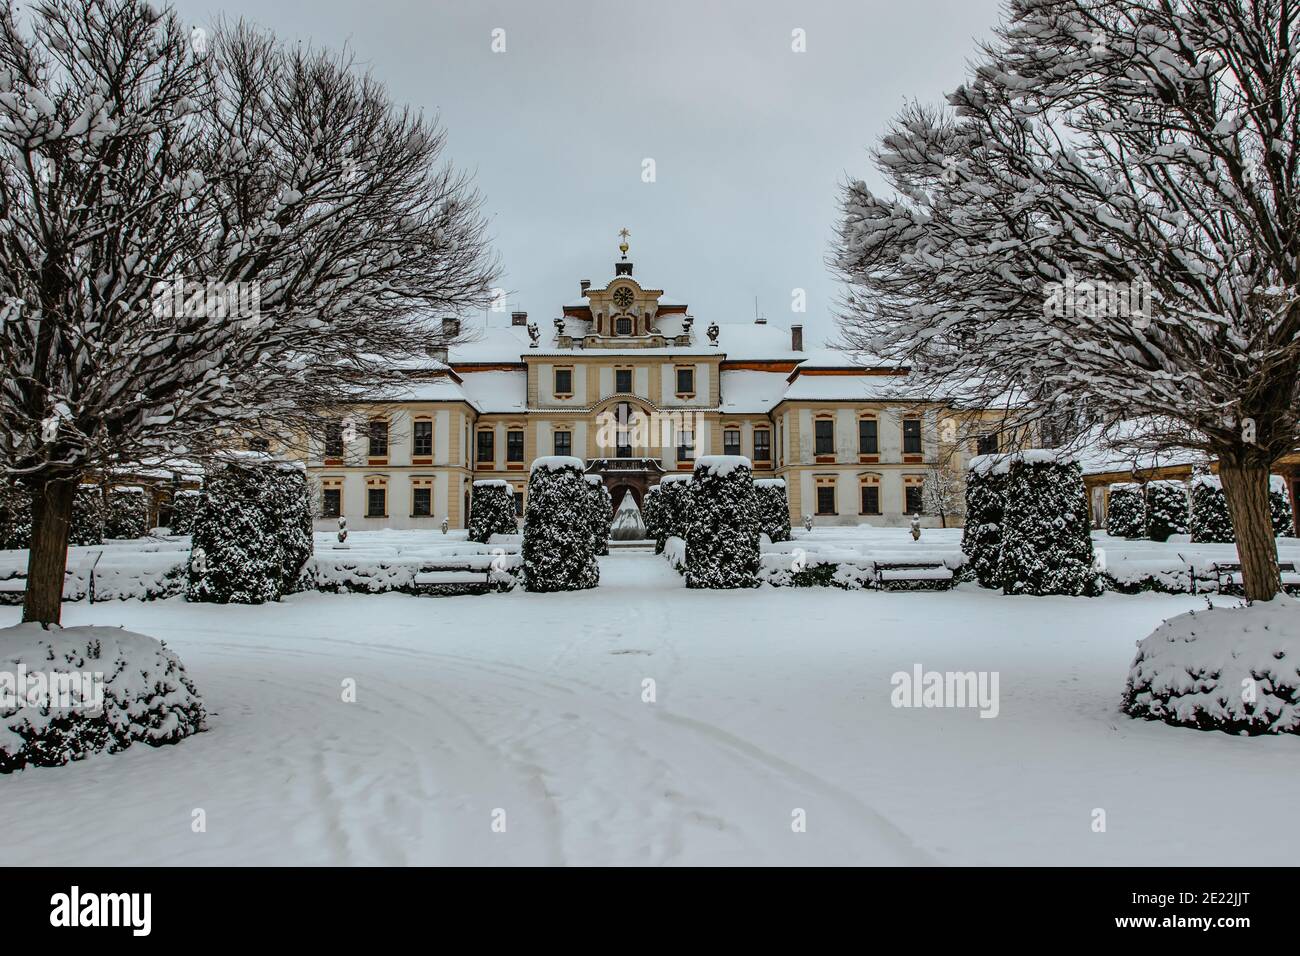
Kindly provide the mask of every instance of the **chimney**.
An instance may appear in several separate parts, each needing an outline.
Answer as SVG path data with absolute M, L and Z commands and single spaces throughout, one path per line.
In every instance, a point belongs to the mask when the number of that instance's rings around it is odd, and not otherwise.
M 453 339 L 460 334 L 460 320 L 457 318 L 442 318 L 442 334 L 448 340 Z
M 792 351 L 799 352 L 803 352 L 803 330 L 800 324 L 791 325 L 791 347 Z
M 584 297 L 586 295 L 591 285 L 591 280 L 587 279 L 582 279 L 580 282 L 580 287 L 581 293 Z
M 512 326 L 518 326 L 522 327 L 527 325 L 527 311 L 515 311 L 511 313 L 511 322 Z

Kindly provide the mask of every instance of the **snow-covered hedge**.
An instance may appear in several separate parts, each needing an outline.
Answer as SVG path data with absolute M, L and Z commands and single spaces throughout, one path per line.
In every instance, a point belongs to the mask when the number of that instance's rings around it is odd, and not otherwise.
M 686 583 L 688 588 L 713 589 L 747 588 L 758 586 L 759 550 L 759 525 L 757 504 L 750 461 L 742 456 L 701 456 L 696 462 L 691 484 L 686 540 Z
M 643 498 L 642 507 L 642 517 L 646 530 L 647 537 L 655 541 L 655 554 L 663 553 L 667 535 L 664 523 L 662 492 L 659 484 L 649 488 Z
M 0 550 L 29 548 L 32 532 L 31 493 L 23 486 L 15 482 L 0 481 Z
M 1189 481 L 1190 499 L 1189 527 L 1192 543 L 1233 543 L 1235 539 L 1225 495 L 1220 478 L 1214 475 L 1197 475 Z
M 174 535 L 187 535 L 192 533 L 195 519 L 199 506 L 201 495 L 200 490 L 190 489 L 177 490 L 172 499 L 169 529 Z
M 599 581 L 599 568 L 594 551 L 588 507 L 590 493 L 583 472 L 583 464 L 579 459 L 566 456 L 548 456 L 534 460 L 530 474 L 523 537 L 523 560 L 526 589 L 537 592 L 571 591 L 596 587 Z
M 768 535 L 770 541 L 775 542 L 791 540 L 790 512 L 786 484 L 784 479 L 767 478 L 754 480 L 754 484 L 757 501 L 760 531 Z
M 1141 537 L 1145 532 L 1146 521 L 1144 501 L 1141 486 L 1135 483 L 1116 483 L 1110 485 L 1108 490 L 1106 532 L 1114 537 L 1134 538 Z
M 1270 506 L 1274 536 L 1293 536 L 1295 533 L 1292 508 L 1285 477 L 1277 475 L 1270 475 Z
M 1171 535 L 1188 533 L 1189 527 L 1189 512 L 1187 490 L 1183 482 L 1174 480 L 1164 479 L 1147 482 L 1145 489 L 1146 521 L 1147 537 L 1154 541 L 1166 541 Z
M 312 551 L 310 502 L 305 477 L 299 465 L 252 454 L 231 457 L 226 464 L 205 478 L 205 490 L 194 518 L 188 600 L 221 603 L 260 603 L 276 600 L 295 587 L 300 571 Z
M 676 536 L 669 536 L 666 540 L 662 553 L 666 561 L 679 573 L 684 574 L 686 570 L 686 544 L 683 538 Z
M 612 496 L 599 475 L 586 475 L 587 489 L 587 515 L 590 526 L 594 553 L 598 555 L 608 555 L 609 551 L 608 543 L 610 538 L 613 520 L 613 511 Z
M 514 534 L 518 531 L 515 510 L 514 491 L 510 483 L 502 479 L 475 480 L 472 486 L 468 527 L 469 540 L 487 544 L 492 534 Z
M 666 537 L 675 536 L 685 540 L 690 504 L 690 491 L 691 475 L 668 475 L 661 479 L 660 486 L 662 513 L 662 522 Z
M 421 581 L 421 576 L 435 566 L 440 570 L 490 571 L 490 583 L 494 591 L 509 591 L 515 587 L 522 564 L 519 552 L 484 545 L 482 551 L 455 554 L 442 558 L 388 556 L 376 557 L 344 550 L 325 550 L 308 561 L 300 573 L 298 589 L 340 593 L 344 592 L 373 594 L 394 592 L 415 595 L 436 592 L 437 587 Z
M 1300 733 L 1300 603 L 1280 595 L 1272 601 L 1234 608 L 1219 608 L 1190 612 L 1166 621 L 1141 643 L 1128 675 L 1121 708 L 1132 717 L 1163 721 L 1173 725 L 1238 734 Z
M 0 686 L 0 772 L 11 772 L 27 766 L 60 766 L 101 751 L 118 752 L 134 744 L 170 745 L 206 728 L 206 712 L 197 691 L 178 658 L 156 639 L 116 628 L 100 627 L 49 628 L 32 623 L 0 629 L 0 669 L 6 676 Z
M 95 546 L 103 543 L 105 513 L 102 492 L 99 486 L 91 484 L 80 484 L 75 494 L 69 532 L 69 546 Z
M 131 539 L 145 536 L 149 530 L 149 500 L 144 488 L 137 485 L 112 487 L 108 489 L 104 506 L 103 537 L 111 539 Z
M 967 571 L 982 587 L 993 588 L 998 586 L 997 568 L 1000 547 L 1004 497 L 1007 473 L 1001 466 L 1007 459 L 1007 455 L 985 455 L 972 458 L 969 464 L 966 485 L 966 523 L 963 531 L 962 550 L 967 557 Z
M 1013 454 L 1008 462 L 997 577 L 1005 594 L 1093 596 L 1101 593 L 1102 583 L 1094 565 L 1090 515 L 1079 464 L 1044 449 Z

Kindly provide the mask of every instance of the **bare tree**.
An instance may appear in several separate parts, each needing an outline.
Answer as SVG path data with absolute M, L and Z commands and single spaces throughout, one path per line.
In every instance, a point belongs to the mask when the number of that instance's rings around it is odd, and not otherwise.
M 957 464 L 952 458 L 927 466 L 922 487 L 922 493 L 926 513 L 940 517 L 941 527 L 946 528 L 948 518 L 962 515 L 964 503 L 964 484 L 956 469 Z
M 986 46 L 971 81 L 951 94 L 947 110 L 913 106 L 902 111 L 875 156 L 895 194 L 877 197 L 862 182 L 847 183 L 835 262 L 851 286 L 842 318 L 849 346 L 903 361 L 928 388 L 994 396 L 1015 394 L 1012 418 L 1065 420 L 1104 431 L 1134 418 L 1144 426 L 1124 437 L 1149 449 L 1198 448 L 1218 458 L 1250 599 L 1270 600 L 1280 585 L 1269 515 L 1268 474 L 1275 460 L 1296 447 L 1300 313 L 1298 282 L 1300 163 L 1296 0 L 1013 0 L 995 41 Z
M 288 439 L 316 426 L 318 415 L 367 391 L 378 396 L 403 379 L 407 359 L 446 342 L 433 317 L 482 305 L 496 267 L 486 243 L 478 198 L 464 176 L 440 162 L 445 136 L 436 125 L 391 104 L 379 84 L 353 70 L 347 57 L 281 45 L 244 24 L 203 32 L 135 0 L 45 0 L 23 14 L 8 0 L 0 6 L 0 366 L 0 468 L 33 490 L 33 530 L 24 620 L 58 622 L 73 493 L 83 474 L 149 458 L 195 455 L 247 431 Z

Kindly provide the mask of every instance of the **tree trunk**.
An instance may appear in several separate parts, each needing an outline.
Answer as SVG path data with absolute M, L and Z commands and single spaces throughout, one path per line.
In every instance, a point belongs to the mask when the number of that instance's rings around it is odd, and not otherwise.
M 1278 594 L 1281 585 L 1277 560 L 1276 542 L 1273 533 L 1269 495 L 1270 466 L 1263 464 L 1229 465 L 1221 460 L 1219 472 L 1236 540 L 1238 553 L 1242 568 L 1245 597 L 1251 601 L 1269 601 Z
M 32 487 L 32 534 L 29 555 L 27 583 L 23 609 L 23 622 L 32 621 L 44 624 L 59 624 L 73 505 L 79 479 L 59 478 Z

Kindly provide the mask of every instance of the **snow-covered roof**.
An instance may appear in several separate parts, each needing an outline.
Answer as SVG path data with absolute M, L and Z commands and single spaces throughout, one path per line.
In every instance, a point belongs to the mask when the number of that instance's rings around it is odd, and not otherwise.
M 871 374 L 837 375 L 797 374 L 782 396 L 788 400 L 831 401 L 890 400 L 901 401 L 920 401 L 926 396 L 919 388 L 908 385 L 906 376 Z
M 731 370 L 723 369 L 720 374 L 721 409 L 725 412 L 767 412 L 785 397 L 787 373 L 779 372 L 748 370 Z
M 473 406 L 481 413 L 504 413 L 525 411 L 527 404 L 527 377 L 524 371 L 498 371 L 464 372 L 461 387 Z

